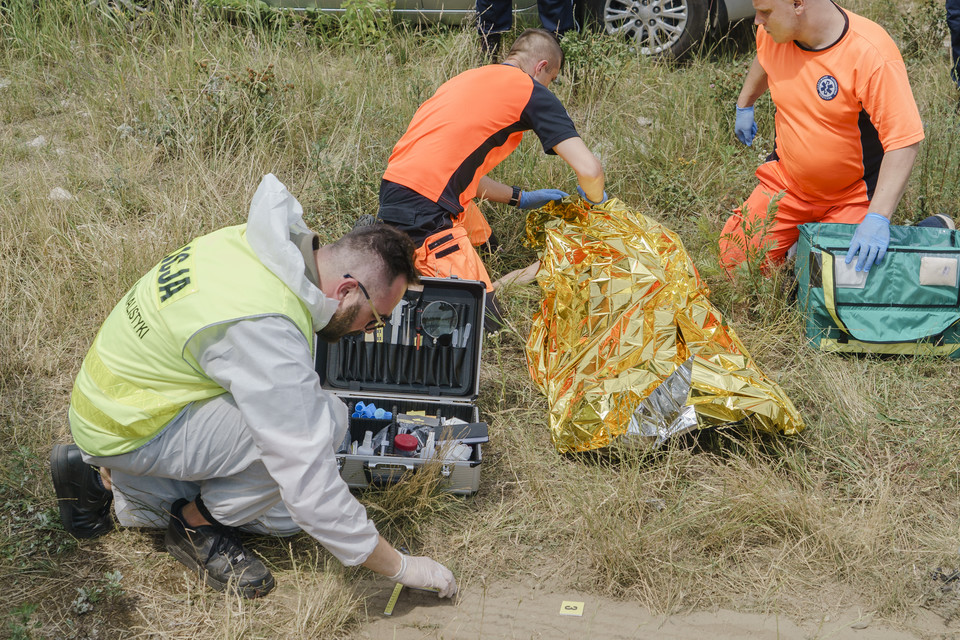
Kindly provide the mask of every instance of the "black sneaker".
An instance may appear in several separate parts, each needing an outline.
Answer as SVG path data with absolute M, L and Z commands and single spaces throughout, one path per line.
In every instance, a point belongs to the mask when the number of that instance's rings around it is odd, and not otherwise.
M 170 507 L 172 516 L 165 537 L 165 547 L 177 560 L 203 577 L 207 585 L 218 591 L 222 591 L 228 588 L 246 598 L 256 598 L 267 594 L 274 588 L 275 580 L 264 564 L 246 552 L 232 528 L 219 525 L 207 525 L 196 527 L 187 527 L 181 519 L 183 507 L 189 502 L 181 498 Z
M 942 213 L 940 214 L 936 214 L 936 217 L 940 218 L 944 223 L 944 227 L 951 230 L 956 230 L 956 225 L 952 217 Z
M 99 474 L 99 470 L 83 461 L 79 448 L 74 444 L 56 444 L 50 453 L 50 466 L 52 479 L 58 502 L 61 519 L 64 529 L 73 536 L 86 539 L 100 537 L 113 529 L 113 522 L 110 511 L 113 496 L 111 492 L 104 488 Z
M 953 219 L 949 216 L 941 213 L 929 216 L 915 225 L 919 227 L 923 227 L 940 228 L 954 230 L 956 226 Z

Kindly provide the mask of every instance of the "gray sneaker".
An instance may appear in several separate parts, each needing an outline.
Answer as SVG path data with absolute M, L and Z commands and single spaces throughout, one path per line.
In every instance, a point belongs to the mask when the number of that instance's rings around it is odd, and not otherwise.
M 203 577 L 207 585 L 218 591 L 228 589 L 247 598 L 255 598 L 266 595 L 274 588 L 275 582 L 271 573 L 259 560 L 246 552 L 239 540 L 234 529 L 220 525 L 187 527 L 182 519 L 182 509 L 189 503 L 184 498 L 174 503 L 171 509 L 172 516 L 165 535 L 165 547 L 178 561 Z

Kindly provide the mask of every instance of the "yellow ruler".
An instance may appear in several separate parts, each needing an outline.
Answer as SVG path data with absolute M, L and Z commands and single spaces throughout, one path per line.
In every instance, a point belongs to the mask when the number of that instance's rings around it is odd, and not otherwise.
M 384 615 L 388 616 L 392 616 L 393 611 L 403 587 L 402 583 L 397 583 L 388 602 L 384 611 Z

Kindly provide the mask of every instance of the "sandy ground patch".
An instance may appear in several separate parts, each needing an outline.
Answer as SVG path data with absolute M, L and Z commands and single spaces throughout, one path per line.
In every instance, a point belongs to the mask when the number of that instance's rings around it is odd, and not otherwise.
M 776 615 L 763 615 L 723 609 L 663 617 L 655 615 L 637 605 L 573 591 L 557 592 L 546 589 L 528 589 L 512 584 L 491 584 L 484 588 L 474 585 L 462 590 L 455 602 L 441 601 L 430 593 L 407 589 L 402 590 L 391 617 L 382 613 L 393 591 L 372 586 L 367 600 L 369 618 L 357 637 L 369 640 L 549 639 L 553 640 L 578 639 L 622 640 L 644 638 L 663 640 L 730 640 L 746 638 L 775 638 L 783 640 L 811 640 L 817 638 L 836 640 L 898 640 L 935 638 L 945 640 L 960 638 L 960 628 L 945 626 L 942 618 L 926 610 L 918 610 L 917 616 L 905 626 L 895 625 L 876 618 L 871 612 L 854 609 L 831 613 L 815 612 L 799 621 Z M 581 616 L 561 615 L 561 608 L 568 602 L 583 602 Z

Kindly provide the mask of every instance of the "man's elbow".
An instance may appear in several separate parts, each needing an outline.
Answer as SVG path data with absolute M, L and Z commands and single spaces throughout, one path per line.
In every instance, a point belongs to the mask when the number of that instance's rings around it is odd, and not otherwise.
M 604 178 L 604 172 L 602 164 L 596 157 L 591 155 L 592 161 L 586 162 L 576 171 L 578 178 L 581 183 L 585 182 L 591 182 L 602 181 Z

